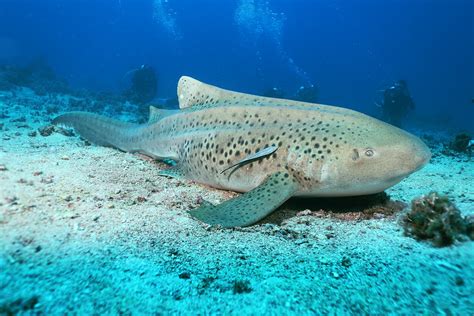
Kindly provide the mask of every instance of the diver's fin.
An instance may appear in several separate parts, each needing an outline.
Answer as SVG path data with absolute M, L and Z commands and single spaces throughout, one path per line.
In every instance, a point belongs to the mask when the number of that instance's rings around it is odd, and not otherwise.
M 211 107 L 217 105 L 234 105 L 238 104 L 243 105 L 272 105 L 276 104 L 288 106 L 320 106 L 318 104 L 289 100 L 284 100 L 275 98 L 265 97 L 227 90 L 207 84 L 187 76 L 183 76 L 179 79 L 177 91 L 180 110 L 182 109 L 194 106 L 207 107 Z
M 185 178 L 185 176 L 181 169 L 177 167 L 171 167 L 173 168 L 166 169 L 159 171 L 158 175 L 163 176 L 177 179 L 181 179 L 180 180 Z
M 162 109 L 152 106 L 150 106 L 149 109 L 149 117 L 148 124 L 151 124 L 157 122 L 165 117 L 175 114 L 180 111 L 178 110 L 172 110 Z
M 268 177 L 261 185 L 250 191 L 242 195 L 215 206 L 209 203 L 205 203 L 196 209 L 189 211 L 190 215 L 202 221 L 211 225 L 219 225 L 226 227 L 247 226 L 255 223 L 271 213 L 293 195 L 297 188 L 296 182 L 286 173 L 278 172 Z
M 232 165 L 221 171 L 221 174 L 230 169 L 234 167 L 239 166 L 266 156 L 270 155 L 275 152 L 278 148 L 278 146 L 273 145 L 268 147 L 267 147 L 255 153 L 248 156 L 236 163 Z

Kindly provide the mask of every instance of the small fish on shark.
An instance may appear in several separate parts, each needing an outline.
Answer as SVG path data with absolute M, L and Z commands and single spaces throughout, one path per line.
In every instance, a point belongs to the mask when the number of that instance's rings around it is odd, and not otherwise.
M 178 84 L 179 110 L 164 110 L 151 107 L 149 121 L 144 124 L 127 123 L 89 112 L 69 112 L 54 118 L 53 123 L 74 128 L 83 138 L 98 145 L 113 147 L 123 151 L 141 153 L 155 159 L 175 161 L 175 167 L 159 172 L 164 176 L 193 180 L 212 187 L 244 193 L 217 206 L 207 202 L 189 212 L 193 217 L 212 225 L 231 227 L 252 225 L 268 215 L 293 196 L 322 197 L 336 197 L 372 194 L 380 192 L 398 183 L 407 176 L 423 167 L 431 157 L 430 150 L 420 139 L 398 128 L 356 111 L 340 107 L 265 97 L 225 90 L 183 75 Z

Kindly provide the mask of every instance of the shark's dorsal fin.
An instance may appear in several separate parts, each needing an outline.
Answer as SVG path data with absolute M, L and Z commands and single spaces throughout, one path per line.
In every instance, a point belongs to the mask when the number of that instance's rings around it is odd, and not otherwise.
M 243 93 L 231 91 L 207 84 L 187 76 L 182 76 L 179 81 L 177 91 L 180 109 L 183 109 L 195 106 L 206 107 L 229 105 L 258 105 L 262 106 L 269 105 L 294 106 L 307 106 L 325 108 L 334 108 L 330 106 L 304 102 L 291 100 L 266 97 Z
M 222 98 L 225 98 L 226 94 L 233 92 L 231 92 L 199 81 L 193 78 L 186 76 L 182 76 L 178 83 L 177 93 L 179 102 L 180 109 L 191 107 L 195 105 L 207 106 L 211 106 L 218 103 Z
M 148 124 L 156 123 L 157 122 L 163 118 L 174 114 L 178 112 L 180 110 L 172 110 L 162 109 L 152 106 L 150 106 L 149 109 L 149 117 Z
M 213 86 L 199 81 L 193 78 L 186 76 L 182 76 L 179 81 L 177 91 L 180 110 L 192 107 L 197 107 L 200 109 L 221 106 L 268 106 L 297 107 L 309 108 L 323 112 L 338 113 L 354 116 L 366 116 L 363 114 L 346 108 L 342 109 L 334 106 L 283 99 L 273 98 L 260 96 L 232 91 Z

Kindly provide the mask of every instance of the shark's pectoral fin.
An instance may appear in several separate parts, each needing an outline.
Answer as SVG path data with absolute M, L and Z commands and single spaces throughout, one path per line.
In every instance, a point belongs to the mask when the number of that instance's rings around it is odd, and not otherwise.
M 250 191 L 242 195 L 215 206 L 209 203 L 205 203 L 198 208 L 189 212 L 192 216 L 206 223 L 213 225 L 219 225 L 226 227 L 247 226 L 255 223 L 271 213 L 293 195 L 297 188 L 296 183 L 293 178 L 286 173 L 278 172 L 268 177 L 261 185 Z

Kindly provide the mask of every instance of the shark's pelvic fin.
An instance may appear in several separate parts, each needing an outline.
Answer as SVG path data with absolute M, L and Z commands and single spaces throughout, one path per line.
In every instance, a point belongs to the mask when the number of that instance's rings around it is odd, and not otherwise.
M 261 185 L 250 191 L 240 196 L 215 206 L 209 203 L 205 203 L 198 208 L 190 211 L 190 215 L 206 223 L 213 225 L 219 225 L 226 227 L 247 226 L 255 223 L 272 212 L 292 196 L 297 189 L 297 185 L 294 179 L 286 173 L 281 172 L 277 172 L 266 179 Z

